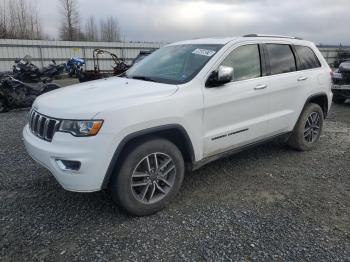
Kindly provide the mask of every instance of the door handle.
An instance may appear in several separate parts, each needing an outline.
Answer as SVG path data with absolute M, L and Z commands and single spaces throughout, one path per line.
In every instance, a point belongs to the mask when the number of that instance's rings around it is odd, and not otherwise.
M 303 81 L 307 80 L 307 77 L 305 76 L 300 76 L 300 78 L 299 76 L 297 80 L 299 81 Z
M 255 90 L 259 90 L 267 88 L 267 85 L 265 84 L 261 84 L 257 85 L 254 89 Z

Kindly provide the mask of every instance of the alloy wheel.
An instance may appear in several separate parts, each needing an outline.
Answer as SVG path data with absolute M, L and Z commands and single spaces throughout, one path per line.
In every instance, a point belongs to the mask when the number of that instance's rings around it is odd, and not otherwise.
M 315 142 L 317 140 L 320 130 L 320 123 L 321 117 L 319 113 L 317 112 L 313 112 L 308 116 L 304 129 L 304 138 L 306 142 L 311 143 Z
M 153 204 L 161 200 L 169 193 L 173 186 L 175 181 L 176 171 L 175 163 L 171 157 L 165 153 L 155 152 L 144 157 L 136 166 L 131 177 L 131 187 L 133 194 L 136 199 L 144 204 Z

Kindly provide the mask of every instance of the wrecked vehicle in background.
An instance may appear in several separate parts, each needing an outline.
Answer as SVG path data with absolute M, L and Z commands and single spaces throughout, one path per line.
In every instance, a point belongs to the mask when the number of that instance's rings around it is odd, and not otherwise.
M 57 77 L 63 73 L 65 68 L 65 64 L 56 64 L 55 60 L 52 60 L 52 63 L 46 67 L 40 69 L 35 65 L 31 63 L 32 58 L 28 55 L 23 58 L 15 60 L 15 64 L 13 67 L 13 72 L 12 74 L 14 78 L 27 83 L 33 83 L 42 82 L 44 77 L 46 82 L 51 81 L 51 79 Z
M 81 71 L 81 72 L 78 78 L 80 82 L 85 82 L 99 79 L 112 76 L 112 75 L 115 76 L 125 72 L 130 66 L 125 63 L 124 59 L 118 58 L 119 57 L 115 54 L 105 50 L 99 49 L 94 49 L 93 52 L 93 57 L 94 69 L 92 70 Z M 112 67 L 113 69 L 113 73 L 111 74 L 107 72 L 103 72 L 100 68 L 100 56 L 104 54 L 105 54 L 109 55 L 112 59 L 114 64 Z
M 140 51 L 140 52 L 134 60 L 133 59 L 132 65 L 135 65 L 136 64 L 152 53 L 155 50 L 146 50 L 148 51 L 142 50 L 144 51 Z
M 105 50 L 99 49 L 95 49 L 93 52 L 93 57 L 94 69 L 85 71 L 81 70 L 78 77 L 80 82 L 85 82 L 105 78 L 112 76 L 117 76 L 122 74 L 127 71 L 130 67 L 139 62 L 155 50 L 151 50 L 141 51 L 129 66 L 124 59 L 120 58 L 115 54 Z M 112 58 L 114 65 L 112 66 L 113 71 L 112 73 L 105 71 L 100 70 L 100 55 L 107 54 Z
M 40 69 L 35 65 L 31 63 L 32 58 L 28 55 L 21 59 L 16 59 L 12 72 L 9 71 L 0 73 L 0 113 L 5 112 L 11 109 L 30 107 L 34 101 L 36 97 L 44 93 L 60 88 L 59 85 L 51 83 L 52 79 L 63 73 L 65 66 L 64 64 L 57 65 L 54 59 L 49 66 Z
M 83 69 L 83 67 L 86 63 L 84 59 L 79 57 L 73 57 L 69 59 L 68 59 L 65 65 L 66 69 L 66 70 L 68 73 L 69 77 L 73 77 L 74 76 L 78 78 L 79 78 L 81 73 Z
M 345 99 L 350 99 L 350 60 L 340 64 L 338 69 L 333 72 L 332 81 L 333 79 L 332 93 L 333 91 L 333 102 L 338 104 L 343 103 L 347 100 Z
M 4 72 L 0 72 L 0 81 L 5 78 L 10 77 L 8 76 L 12 76 L 13 72 L 9 71 L 2 71 Z
M 339 68 L 341 63 L 345 62 L 350 61 L 350 52 L 346 51 L 339 50 L 338 55 L 337 53 L 337 57 L 334 63 L 333 62 L 333 67 L 335 68 Z
M 57 84 L 40 82 L 41 83 L 25 83 L 10 76 L 9 77 L 3 78 L 0 83 L 0 113 L 5 112 L 11 109 L 23 108 L 30 107 L 36 98 L 36 97 L 40 95 L 56 89 L 61 88 Z

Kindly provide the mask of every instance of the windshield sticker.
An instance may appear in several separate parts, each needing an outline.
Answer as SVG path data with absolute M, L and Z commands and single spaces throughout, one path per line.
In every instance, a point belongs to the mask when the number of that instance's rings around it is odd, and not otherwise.
M 214 55 L 217 52 L 213 50 L 202 49 L 198 48 L 196 49 L 191 53 L 196 54 L 210 57 Z

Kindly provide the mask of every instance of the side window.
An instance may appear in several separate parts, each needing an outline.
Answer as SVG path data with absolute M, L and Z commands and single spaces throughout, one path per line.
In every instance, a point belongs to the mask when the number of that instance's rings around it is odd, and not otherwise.
M 267 51 L 269 56 L 270 63 L 271 75 L 272 75 L 291 72 L 296 71 L 296 69 L 295 58 L 290 46 L 289 45 L 281 44 L 266 44 Z
M 304 46 L 295 46 L 295 49 L 297 53 L 299 59 L 298 64 L 297 66 L 298 70 L 303 70 L 321 67 L 321 66 L 320 62 L 312 49 L 308 47 Z
M 234 68 L 234 76 L 233 81 L 238 81 L 250 79 L 260 77 L 261 75 L 260 56 L 259 49 L 258 45 L 251 44 L 253 45 L 249 45 L 241 46 L 233 50 L 225 59 L 220 65 L 227 66 Z

